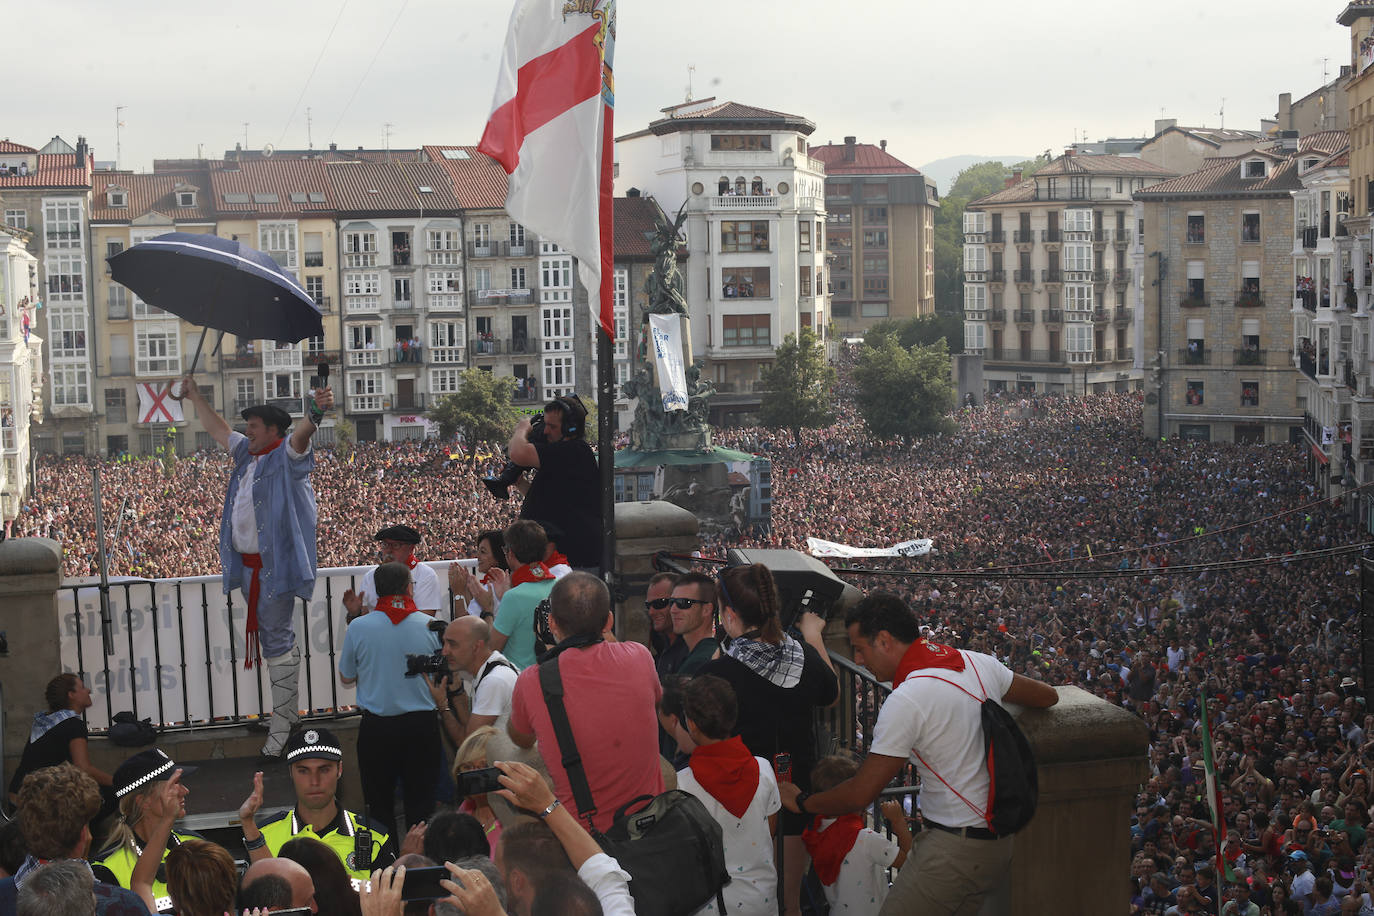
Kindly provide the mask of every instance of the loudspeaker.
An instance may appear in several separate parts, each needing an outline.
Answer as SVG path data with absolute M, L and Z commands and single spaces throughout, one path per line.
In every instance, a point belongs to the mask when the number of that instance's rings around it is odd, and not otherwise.
M 739 566 L 759 563 L 769 567 L 779 591 L 781 624 L 785 629 L 791 627 L 802 613 L 809 610 L 828 620 L 832 615 L 842 615 L 863 596 L 860 590 L 838 578 L 831 569 L 819 560 L 795 550 L 738 548 L 727 551 L 727 567 Z

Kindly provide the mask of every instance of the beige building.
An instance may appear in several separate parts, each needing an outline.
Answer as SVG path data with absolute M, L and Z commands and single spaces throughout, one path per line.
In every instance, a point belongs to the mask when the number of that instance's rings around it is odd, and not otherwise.
M 1304 189 L 1299 174 L 1306 158 L 1324 158 L 1346 143 L 1344 132 L 1328 132 L 1305 137 L 1294 151 L 1280 144 L 1254 149 L 1135 193 L 1142 208 L 1143 242 L 1152 284 L 1144 299 L 1143 345 L 1151 371 L 1146 388 L 1145 435 L 1232 442 L 1300 442 L 1304 417 L 1294 363 L 1313 343 L 1306 337 L 1293 344 L 1304 308 L 1296 304 L 1294 194 Z
M 42 420 L 42 339 L 30 328 L 40 291 L 37 260 L 25 246 L 27 232 L 0 227 L 0 457 L 0 511 L 7 534 L 29 490 L 31 479 L 30 427 Z
M 1350 123 L 1350 111 L 1346 89 L 1352 70 L 1349 65 L 1341 65 L 1338 77 L 1325 85 L 1294 101 L 1291 93 L 1281 93 L 1278 98 L 1278 107 L 1275 117 L 1276 130 L 1280 132 L 1295 131 L 1301 136 L 1328 130 L 1347 130 Z
M 1140 276 L 1131 256 L 1137 229 L 1131 194 L 1171 176 L 1168 170 L 1134 157 L 1065 154 L 1024 181 L 1014 176 L 1003 190 L 969 203 L 964 212 L 964 352 L 983 356 L 983 378 L 988 391 L 1061 394 L 1138 389 L 1141 375 L 1136 358 L 1136 298 Z
M 877 145 L 860 143 L 850 135 L 842 143 L 811 147 L 809 155 L 825 164 L 825 192 L 832 293 L 831 316 L 836 334 L 841 338 L 862 336 L 875 321 L 916 317 L 934 314 L 934 215 L 940 203 L 935 183 L 888 152 L 886 140 Z
M 1178 126 L 1175 119 L 1160 119 L 1155 121 L 1155 134 L 1140 147 L 1139 157 L 1176 175 L 1185 175 L 1201 169 L 1209 160 L 1227 158 L 1239 155 L 1269 140 L 1264 132 L 1253 130 Z

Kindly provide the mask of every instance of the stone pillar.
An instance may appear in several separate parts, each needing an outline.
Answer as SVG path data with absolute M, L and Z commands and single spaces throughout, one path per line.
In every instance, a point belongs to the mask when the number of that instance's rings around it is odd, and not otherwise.
M 22 538 L 0 542 L 0 628 L 8 642 L 8 653 L 0 658 L 0 692 L 5 720 L 3 736 L 4 771 L 7 779 L 17 766 L 27 740 L 34 713 L 48 710 L 44 695 L 47 683 L 62 671 L 59 643 L 59 625 L 56 596 L 62 582 L 60 545 L 56 541 L 42 538 Z
M 1149 736 L 1146 724 L 1136 716 L 1077 687 L 1058 687 L 1059 703 L 1048 709 L 1025 710 L 1016 718 L 1036 754 L 1039 767 L 1040 802 L 1033 821 L 1016 837 L 1009 909 L 999 908 L 994 912 L 1018 914 L 1120 912 L 1126 907 L 1131 854 L 1127 825 L 1136 792 L 1148 778 L 1147 753 Z
M 689 554 L 698 547 L 698 522 L 693 513 L 666 501 L 623 502 L 615 505 L 616 546 L 615 573 L 625 599 L 615 605 L 615 631 L 618 638 L 634 640 L 648 644 L 648 619 L 642 605 L 648 581 L 654 573 L 653 556 L 661 551 L 679 554 Z

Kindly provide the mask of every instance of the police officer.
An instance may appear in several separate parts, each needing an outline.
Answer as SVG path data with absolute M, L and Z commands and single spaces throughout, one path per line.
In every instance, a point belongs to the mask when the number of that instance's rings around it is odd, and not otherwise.
M 145 828 L 166 814 L 162 793 L 158 791 L 178 766 L 162 749 L 150 748 L 131 757 L 120 765 L 113 775 L 112 784 L 119 806 L 120 816 L 111 833 L 111 843 L 91 860 L 91 868 L 97 880 L 130 889 L 133 870 L 147 840 Z M 158 912 L 171 912 L 172 902 L 167 890 L 165 867 L 160 864 L 152 889 Z M 168 851 L 186 840 L 200 838 L 197 833 L 173 830 L 163 853 L 164 862 Z M 178 792 L 178 818 L 185 816 L 184 799 L 188 793 L 183 785 Z M 194 771 L 195 767 L 181 767 L 183 777 Z
M 296 794 L 296 806 L 259 820 L 254 819 L 263 802 L 262 772 L 255 774 L 253 791 L 240 808 L 239 812 L 245 847 L 251 860 L 256 861 L 275 856 L 287 841 L 300 836 L 308 836 L 324 843 L 339 855 L 356 888 L 369 878 L 371 871 L 392 862 L 395 857 L 388 833 L 381 825 L 340 807 L 336 798 L 342 773 L 342 748 L 334 734 L 323 728 L 310 727 L 298 730 L 286 745 L 285 756 Z

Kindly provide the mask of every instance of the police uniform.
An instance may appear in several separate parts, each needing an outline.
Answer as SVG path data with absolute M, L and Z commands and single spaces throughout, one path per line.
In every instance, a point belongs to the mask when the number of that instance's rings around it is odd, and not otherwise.
M 271 855 L 276 856 L 285 842 L 298 837 L 309 837 L 320 841 L 338 854 L 358 890 L 369 877 L 372 871 L 390 864 L 395 858 L 388 831 L 377 822 L 346 810 L 336 804 L 337 812 L 335 819 L 318 831 L 303 820 L 294 807 L 259 819 L 257 823 Z M 286 745 L 285 754 L 288 765 L 302 759 L 343 760 L 340 744 L 332 733 L 322 727 L 299 730 Z
M 135 755 L 121 764 L 114 774 L 112 782 L 116 798 L 121 799 L 151 782 L 167 779 L 178 765 L 160 749 L 152 748 Z M 100 852 L 91 862 L 91 868 L 96 880 L 130 889 L 133 871 L 144 848 L 134 839 L 131 846 L 123 843 L 113 845 Z M 167 890 L 165 864 L 161 863 L 151 888 L 157 912 L 172 912 L 172 902 Z M 203 839 L 198 833 L 172 830 L 162 857 L 164 863 L 169 850 L 190 839 Z M 183 777 L 194 771 L 195 767 L 183 767 Z

